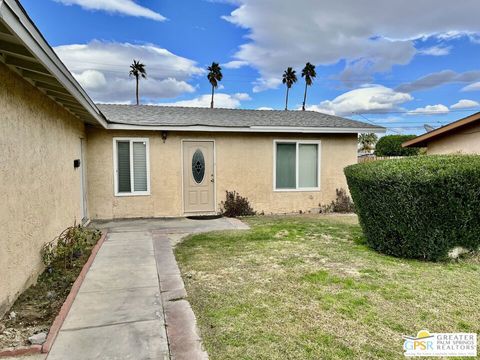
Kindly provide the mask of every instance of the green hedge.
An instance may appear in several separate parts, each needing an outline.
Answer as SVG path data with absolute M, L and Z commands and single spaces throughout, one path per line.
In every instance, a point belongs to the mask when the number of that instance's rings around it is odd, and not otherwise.
M 442 156 L 420 156 L 391 160 L 382 160 L 350 166 L 344 169 L 348 184 L 368 245 L 381 252 L 400 257 L 439 260 L 445 258 L 452 248 L 459 246 L 472 250 L 478 250 L 480 246 L 480 156 L 446 155 Z
M 404 142 L 412 139 L 416 137 L 415 135 L 386 135 L 379 139 L 375 147 L 375 156 L 413 156 L 419 154 L 420 148 L 404 148 L 400 145 Z

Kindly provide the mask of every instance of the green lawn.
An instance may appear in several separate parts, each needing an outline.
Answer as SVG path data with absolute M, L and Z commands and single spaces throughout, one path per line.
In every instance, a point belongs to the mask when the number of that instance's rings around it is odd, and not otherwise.
M 402 335 L 415 335 L 421 328 L 435 332 L 480 332 L 480 257 L 472 257 L 449 263 L 432 263 L 404 260 L 382 255 L 363 245 L 361 230 L 354 216 L 305 216 L 255 217 L 245 220 L 253 228 L 249 231 L 219 232 L 191 236 L 177 247 L 176 252 L 191 304 L 196 315 L 204 343 L 211 359 L 402 359 Z

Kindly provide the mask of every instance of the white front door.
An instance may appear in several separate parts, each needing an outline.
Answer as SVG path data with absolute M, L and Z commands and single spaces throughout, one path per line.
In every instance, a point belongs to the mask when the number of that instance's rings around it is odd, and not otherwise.
M 183 183 L 184 213 L 211 213 L 215 212 L 214 155 L 214 141 L 183 141 Z

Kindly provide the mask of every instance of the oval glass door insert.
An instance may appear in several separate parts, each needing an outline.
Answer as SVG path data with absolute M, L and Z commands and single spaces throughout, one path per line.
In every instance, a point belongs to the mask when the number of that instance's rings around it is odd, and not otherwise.
M 196 183 L 200 184 L 203 181 L 205 173 L 205 161 L 204 156 L 201 150 L 197 149 L 193 155 L 192 160 L 192 171 L 193 177 Z

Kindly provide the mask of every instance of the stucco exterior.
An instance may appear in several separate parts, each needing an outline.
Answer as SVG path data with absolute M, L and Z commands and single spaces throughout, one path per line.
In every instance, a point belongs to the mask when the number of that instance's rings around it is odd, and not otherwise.
M 431 155 L 438 154 L 451 154 L 455 153 L 468 154 L 480 154 L 480 121 L 476 123 L 453 130 L 441 137 L 435 138 L 431 140 L 427 143 L 427 154 Z
M 73 160 L 80 158 L 80 138 L 85 136 L 83 123 L 0 62 L 0 151 L 2 155 L 0 159 L 0 228 L 2 232 L 0 239 L 0 315 L 4 312 L 22 290 L 34 281 L 42 268 L 40 252 L 42 245 L 51 240 L 65 228 L 81 220 L 81 209 L 80 172 L 73 167 Z
M 335 198 L 337 188 L 347 188 L 342 168 L 356 162 L 357 134 L 299 134 L 295 135 L 275 134 L 255 134 L 170 132 L 164 144 L 160 132 L 146 131 L 109 131 L 90 127 L 87 131 L 88 143 L 87 162 L 89 210 L 90 218 L 101 219 L 112 219 L 116 218 L 178 216 L 183 215 L 182 190 L 182 140 L 207 139 L 215 141 L 216 172 L 216 203 L 218 211 L 220 202 L 225 200 L 225 190 L 235 190 L 249 199 L 255 211 L 269 213 L 288 213 L 296 211 L 308 211 L 319 207 L 319 203 L 327 204 Z M 273 143 L 275 139 L 321 140 L 320 191 L 273 191 L 274 149 Z M 149 139 L 150 153 L 150 174 L 151 190 L 150 195 L 114 197 L 113 142 L 113 137 L 136 137 Z

